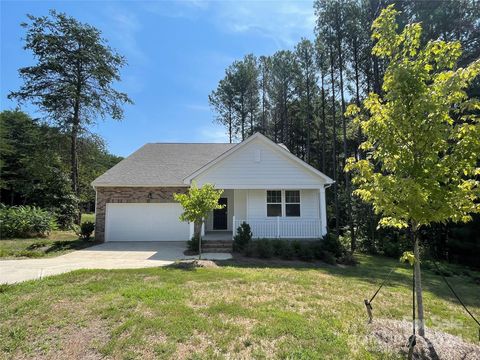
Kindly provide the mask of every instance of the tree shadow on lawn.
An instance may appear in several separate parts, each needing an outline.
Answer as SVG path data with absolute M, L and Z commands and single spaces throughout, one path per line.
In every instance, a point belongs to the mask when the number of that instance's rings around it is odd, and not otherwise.
M 299 271 L 304 271 L 318 269 L 335 276 L 354 278 L 358 280 L 371 285 L 371 292 L 359 295 L 368 300 L 388 276 L 393 267 L 394 270 L 383 287 L 401 287 L 412 288 L 412 267 L 397 260 L 381 256 L 357 255 L 358 264 L 354 266 L 338 265 L 330 265 L 321 261 L 309 262 L 297 260 L 284 260 L 276 258 L 266 259 L 250 258 L 234 254 L 233 259 L 213 261 L 220 267 L 257 268 L 268 268 L 291 269 Z M 457 271 L 450 275 L 447 280 L 467 306 L 480 308 L 480 282 L 480 273 L 466 270 L 462 272 Z M 433 271 L 429 263 L 425 262 L 422 271 L 422 283 L 424 291 L 428 291 L 441 298 L 455 304 L 460 305 L 441 277 Z M 440 267 L 448 269 L 449 264 Z M 479 311 L 473 308 L 474 313 Z
M 72 250 L 79 250 L 87 248 L 94 245 L 98 245 L 100 243 L 95 241 L 90 240 L 88 241 L 82 239 L 78 239 L 76 240 L 60 241 L 56 241 L 49 247 L 45 250 L 45 253 L 52 253 L 65 251 Z

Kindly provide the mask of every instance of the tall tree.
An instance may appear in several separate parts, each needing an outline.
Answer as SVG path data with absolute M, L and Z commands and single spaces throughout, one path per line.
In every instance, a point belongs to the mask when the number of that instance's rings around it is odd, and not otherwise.
M 260 127 L 259 125 L 260 130 L 263 134 L 267 134 L 268 130 L 268 126 L 271 119 L 270 113 L 270 109 L 271 105 L 269 97 L 270 91 L 270 85 L 271 61 L 270 57 L 264 56 L 260 56 L 259 61 L 259 83 L 261 102 Z
M 227 69 L 225 78 L 220 81 L 216 89 L 209 96 L 209 102 L 216 114 L 216 121 L 228 128 L 229 142 L 232 143 L 235 133 L 235 91 L 231 72 Z
M 29 22 L 21 25 L 26 29 L 25 49 L 33 51 L 37 64 L 19 69 L 19 73 L 24 82 L 20 89 L 9 94 L 9 98 L 17 98 L 20 102 L 30 101 L 46 114 L 47 119 L 52 120 L 70 135 L 71 147 L 71 161 L 70 168 L 72 189 L 77 196 L 79 195 L 78 160 L 78 135 L 97 119 L 109 116 L 117 121 L 123 118 L 122 104 L 133 103 L 127 95 L 114 89 L 111 84 L 120 80 L 120 70 L 126 63 L 124 58 L 108 46 L 99 30 L 64 14 L 51 10 L 48 16 L 39 17 L 28 15 Z
M 466 90 L 480 72 L 480 59 L 463 68 L 456 68 L 461 54 L 460 42 L 429 41 L 425 46 L 421 45 L 422 26 L 417 23 L 407 26 L 398 34 L 396 19 L 398 13 L 391 4 L 374 22 L 372 36 L 377 42 L 373 49 L 374 53 L 389 62 L 383 81 L 383 95 L 371 93 L 364 103 L 365 114 L 360 113 L 357 107 L 350 108 L 351 114 L 356 114 L 366 138 L 361 147 L 370 155 L 364 160 L 350 159 L 347 170 L 356 171 L 354 180 L 358 188 L 356 192 L 362 199 L 373 204 L 376 212 L 382 215 L 379 225 L 397 228 L 408 228 L 411 235 L 415 259 L 415 281 L 418 315 L 419 336 L 424 336 L 424 314 L 421 279 L 418 233 L 421 229 L 431 224 L 449 221 L 464 222 L 471 220 L 471 214 L 480 212 L 478 202 L 480 198 L 479 164 L 480 160 L 480 119 L 478 112 L 480 100 L 467 97 Z
M 309 162 L 311 149 L 312 132 L 314 129 L 314 99 L 317 94 L 317 78 L 315 68 L 315 50 L 311 40 L 303 39 L 295 46 L 295 53 L 298 71 L 297 88 L 301 108 L 301 112 L 303 116 L 303 122 L 305 130 L 305 161 Z

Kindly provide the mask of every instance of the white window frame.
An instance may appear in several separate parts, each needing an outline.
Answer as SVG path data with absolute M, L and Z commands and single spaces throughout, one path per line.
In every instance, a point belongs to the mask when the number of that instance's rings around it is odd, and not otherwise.
M 266 190 L 265 195 L 266 204 L 265 209 L 266 213 L 266 217 L 269 218 L 283 217 L 284 211 L 283 201 L 284 197 L 283 190 L 277 189 L 279 190 L 275 190 L 271 189 L 273 190 Z M 280 216 L 269 216 L 268 213 L 268 205 L 280 205 L 280 211 L 281 209 Z M 280 202 L 268 202 L 268 192 L 271 191 L 280 192 Z
M 283 195 L 284 202 L 284 206 L 285 212 L 284 210 L 285 217 L 292 218 L 300 218 L 301 216 L 301 190 L 284 190 L 284 197 Z M 287 205 L 291 205 L 290 204 L 299 206 L 299 215 L 297 216 L 288 216 L 286 210 Z M 298 202 L 288 202 L 287 204 L 286 193 L 288 191 L 298 191 L 298 198 L 299 196 Z
M 269 189 L 265 191 L 265 216 L 268 218 L 282 217 L 283 218 L 300 218 L 301 216 L 301 197 L 302 199 L 301 190 L 299 189 L 282 189 L 284 190 L 276 189 Z M 300 208 L 300 215 L 298 216 L 287 216 L 286 213 L 286 204 L 287 206 L 286 197 L 286 191 L 298 191 L 299 193 L 299 202 L 291 203 L 287 203 L 290 204 L 298 204 Z M 281 206 L 281 215 L 279 216 L 268 216 L 268 205 L 271 204 L 280 204 Z M 274 203 L 268 202 L 268 191 L 280 191 L 281 193 L 281 202 L 279 203 Z

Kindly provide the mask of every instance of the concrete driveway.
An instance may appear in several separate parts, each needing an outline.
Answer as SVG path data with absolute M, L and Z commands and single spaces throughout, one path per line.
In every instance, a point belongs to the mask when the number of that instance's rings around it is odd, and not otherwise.
M 186 248 L 186 243 L 182 242 L 108 242 L 53 258 L 16 260 L 0 260 L 0 283 L 12 283 L 41 278 L 47 276 L 59 274 L 79 269 L 126 269 L 165 266 L 171 264 L 176 260 L 197 258 L 194 256 L 186 256 L 182 253 Z M 231 254 L 225 253 L 204 253 L 201 258 L 215 260 L 223 260 L 231 258 Z

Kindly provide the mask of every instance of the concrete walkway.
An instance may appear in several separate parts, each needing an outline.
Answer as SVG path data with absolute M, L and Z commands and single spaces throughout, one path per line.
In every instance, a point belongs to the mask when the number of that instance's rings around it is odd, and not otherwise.
M 182 242 L 109 242 L 84 249 L 53 258 L 17 260 L 0 260 L 0 284 L 7 283 L 12 283 L 41 278 L 47 276 L 59 274 L 79 269 L 126 269 L 165 266 L 181 259 L 193 259 L 197 256 L 187 256 L 182 253 L 186 248 L 186 243 Z M 231 258 L 231 253 L 204 253 L 201 258 L 213 260 L 225 260 Z

